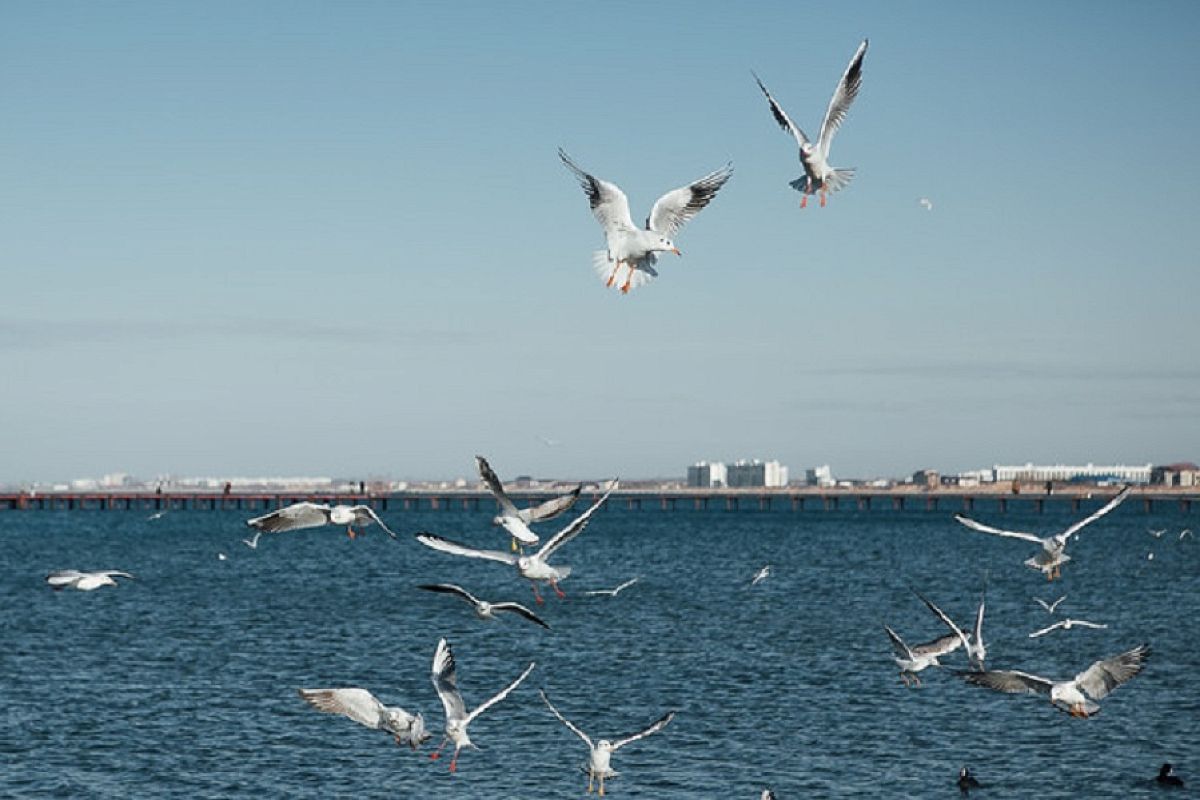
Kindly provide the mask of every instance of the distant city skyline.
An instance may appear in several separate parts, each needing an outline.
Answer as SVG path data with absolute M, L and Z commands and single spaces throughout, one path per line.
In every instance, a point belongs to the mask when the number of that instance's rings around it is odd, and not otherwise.
M 1195 305 L 1200 296 L 1196 77 L 1200 63 L 1200 4 L 1192 2 L 959 4 L 613 4 L 121 2 L 0 3 L 0 243 L 0 355 L 6 368 L 0 400 L 0 483 L 55 481 L 119 470 L 142 476 L 272 474 L 469 478 L 481 452 L 505 475 L 665 476 L 699 459 L 760 457 L 862 477 L 906 474 L 923 466 L 951 473 L 993 463 L 1166 463 L 1200 458 L 1200 366 Z M 574 178 L 557 159 L 559 146 L 595 175 L 621 185 L 639 217 L 661 193 L 733 161 L 732 180 L 675 239 L 684 256 L 661 259 L 659 279 L 625 297 L 603 287 L 590 263 L 604 239 Z M 801 173 L 794 141 L 776 125 L 750 70 L 811 134 L 849 57 L 869 37 L 860 94 L 835 142 L 834 166 L 858 168 L 849 187 L 803 210 L 788 182 Z

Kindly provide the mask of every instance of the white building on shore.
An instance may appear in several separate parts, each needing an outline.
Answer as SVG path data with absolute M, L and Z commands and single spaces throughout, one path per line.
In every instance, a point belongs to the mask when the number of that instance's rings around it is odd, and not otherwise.
M 757 459 L 751 461 L 739 460 L 727 468 L 727 486 L 732 487 L 786 487 L 788 483 L 788 468 L 776 461 L 763 462 Z
M 993 466 L 994 480 L 998 482 L 1011 481 L 1029 481 L 1034 482 L 1084 480 L 1105 481 L 1117 481 L 1129 483 L 1149 483 L 1151 479 L 1152 465 L 1137 466 L 1125 465 L 1097 465 L 1090 463 L 1082 466 L 1060 465 L 1049 466 L 1035 465 L 1031 462 L 1021 466 L 1007 466 L 997 465 Z
M 725 463 L 700 461 L 687 469 L 687 486 L 692 487 L 708 488 L 726 486 L 727 476 L 727 471 Z

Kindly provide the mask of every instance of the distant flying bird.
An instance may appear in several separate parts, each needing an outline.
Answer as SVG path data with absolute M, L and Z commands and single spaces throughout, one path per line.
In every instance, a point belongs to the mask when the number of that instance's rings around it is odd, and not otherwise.
M 920 593 L 915 593 L 925 604 L 959 639 L 966 651 L 971 662 L 977 669 L 981 670 L 985 669 L 986 647 L 982 638 L 982 627 L 985 611 L 985 597 L 981 594 L 973 631 L 971 635 L 966 634 L 945 612 Z
M 1179 537 L 1180 542 L 1187 536 L 1191 535 L 1192 531 L 1190 528 L 1181 530 Z
M 900 676 L 905 686 L 920 686 L 921 682 L 917 673 L 931 666 L 941 666 L 938 659 L 958 648 L 962 643 L 958 635 L 952 633 L 931 641 L 910 648 L 896 632 L 885 624 L 884 628 L 890 639 L 895 652 L 893 658 L 900 670 Z
M 928 197 L 922 197 L 918 199 L 917 203 L 923 208 L 927 211 L 933 211 L 933 203 Z
M 1052 536 L 1040 537 L 1031 533 L 1011 531 L 994 528 L 978 522 L 961 514 L 955 514 L 954 518 L 965 526 L 978 531 L 1006 537 L 1021 539 L 1040 544 L 1043 548 L 1038 554 L 1024 562 L 1030 568 L 1042 571 L 1050 581 L 1060 576 L 1061 566 L 1072 559 L 1064 553 L 1069 538 L 1084 527 L 1105 515 L 1115 508 L 1128 497 L 1134 487 L 1126 486 L 1106 504 L 1094 513 L 1080 521 L 1075 523 L 1060 533 Z
M 1051 625 L 1034 632 L 1028 634 L 1028 638 L 1037 638 L 1058 629 L 1069 630 L 1076 626 L 1097 629 L 1106 629 L 1108 625 L 1093 623 L 1085 620 L 1069 619 L 1063 619 Z
M 541 435 L 537 435 L 538 440 L 547 447 L 554 447 L 560 444 L 559 440 L 549 438 Z
M 529 528 L 530 524 L 553 519 L 564 513 L 572 507 L 580 495 L 582 484 L 567 494 L 551 499 L 531 508 L 518 509 L 508 496 L 502 483 L 485 458 L 477 455 L 476 459 L 477 469 L 482 480 L 494 496 L 500 508 L 500 513 L 492 519 L 494 524 L 504 527 L 520 544 L 533 545 L 539 543 L 539 537 Z
M 815 143 L 794 123 L 756 75 L 755 79 L 766 98 L 776 122 L 796 139 L 800 150 L 800 158 L 805 175 L 790 182 L 791 187 L 802 193 L 801 208 L 805 208 L 809 196 L 820 192 L 820 206 L 826 206 L 826 193 L 838 191 L 849 183 L 855 172 L 854 168 L 834 169 L 828 163 L 830 144 L 861 87 L 863 61 L 869 42 L 863 39 L 838 84 L 831 99 Z
M 760 568 L 753 577 L 750 585 L 753 586 L 758 584 L 770 577 L 771 573 L 771 565 L 767 564 Z
M 583 593 L 589 596 L 594 596 L 605 595 L 615 597 L 622 591 L 640 580 L 638 576 L 622 583 L 613 589 L 593 590 Z
M 638 733 L 619 738 L 614 741 L 603 739 L 594 742 L 589 736 L 563 716 L 552 704 L 543 689 L 538 691 L 542 699 L 553 715 L 571 731 L 581 738 L 590 750 L 588 766 L 588 781 L 587 792 L 592 793 L 594 781 L 598 783 L 598 796 L 605 796 L 605 779 L 615 777 L 618 773 L 612 770 L 610 765 L 612 754 L 620 748 L 662 730 L 669 724 L 675 715 L 675 711 L 669 711 L 649 726 Z
M 247 521 L 247 525 L 263 532 L 279 532 L 323 526 L 328 524 L 347 525 L 347 535 L 353 540 L 356 536 L 355 527 L 366 527 L 373 523 L 379 525 L 391 538 L 396 539 L 397 535 L 388 528 L 369 505 L 334 505 L 300 502 Z
M 1167 531 L 1167 529 L 1148 529 L 1147 532 L 1155 538 L 1157 539 L 1162 537 Z
M 1070 680 L 1055 681 L 1015 670 L 1001 670 L 958 673 L 966 682 L 1001 692 L 1016 694 L 1022 693 L 1047 695 L 1055 707 L 1076 717 L 1086 718 L 1099 712 L 1099 705 L 1092 701 L 1102 699 L 1140 672 L 1151 651 L 1149 645 L 1143 644 L 1128 651 L 1096 662 Z
M 418 533 L 416 537 L 419 542 L 433 549 L 455 555 L 495 561 L 516 567 L 518 574 L 531 582 L 536 602 L 541 605 L 544 601 L 538 591 L 537 582 L 547 582 L 561 599 L 566 596 L 557 584 L 571 574 L 570 566 L 554 567 L 547 563 L 547 559 L 558 549 L 582 532 L 597 509 L 601 506 L 616 487 L 615 480 L 611 488 L 588 509 L 556 534 L 532 555 L 516 555 L 501 551 L 481 550 L 457 543 L 426 532 Z
M 1048 613 L 1053 614 L 1060 603 L 1068 596 L 1064 594 L 1054 601 L 1048 604 L 1047 602 L 1039 598 L 1032 598 Z
M 222 552 L 218 552 L 217 555 L 218 560 L 223 561 L 227 560 L 227 556 Z
M 506 611 L 515 613 L 536 624 L 548 629 L 551 627 L 531 611 L 518 603 L 512 602 L 491 603 L 479 599 L 463 588 L 454 584 L 422 584 L 417 587 L 426 591 L 450 594 L 457 596 L 471 604 L 477 617 L 483 620 L 496 620 L 495 612 Z
M 147 520 L 151 521 L 160 519 L 168 513 L 167 509 L 156 511 L 156 512 L 147 517 Z
M 250 539 L 243 539 L 242 542 L 252 549 L 257 549 L 259 540 L 263 533 L 263 530 L 256 530 Z
M 401 708 L 386 706 L 369 691 L 362 688 L 333 688 L 329 689 L 298 689 L 299 696 L 316 709 L 322 712 L 341 715 L 369 728 L 383 731 L 392 736 L 397 746 L 409 745 L 414 751 L 431 736 L 425 729 L 423 717 L 420 713 L 413 715 Z
M 459 751 L 464 747 L 475 747 L 467 733 L 468 725 L 483 712 L 509 695 L 534 669 L 535 663 L 531 662 L 521 674 L 504 689 L 468 713 L 463 698 L 457 687 L 456 664 L 449 644 L 445 638 L 439 640 L 432 664 L 432 680 L 443 706 L 446 720 L 444 737 L 437 750 L 430 755 L 431 760 L 439 758 L 442 750 L 448 742 L 453 741 L 455 749 L 449 768 L 451 772 L 455 772 Z
M 133 575 L 127 572 L 114 570 L 85 572 L 74 570 L 60 570 L 50 573 L 45 579 L 47 584 L 57 592 L 65 588 L 71 588 L 81 591 L 92 591 L 104 586 L 116 586 L 119 584 L 112 578 L 119 577 L 134 579 Z
M 561 148 L 558 156 L 578 179 L 587 196 L 594 215 L 604 231 L 607 249 L 593 253 L 594 268 L 609 288 L 623 276 L 619 286 L 622 293 L 647 283 L 658 274 L 654 267 L 657 262 L 657 253 L 670 252 L 681 255 L 671 238 L 689 221 L 708 205 L 734 172 L 730 164 L 682 187 L 666 193 L 656 201 L 643 229 L 634 224 L 626 195 L 614 184 L 597 178 L 578 167 Z

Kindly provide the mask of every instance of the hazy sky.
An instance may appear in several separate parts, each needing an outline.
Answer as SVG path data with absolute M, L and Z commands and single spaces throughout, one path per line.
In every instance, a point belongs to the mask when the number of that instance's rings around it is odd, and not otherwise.
M 0 453 L 0 481 L 64 479 L 118 470 L 138 474 L 466 477 L 480 452 L 504 475 L 677 476 L 695 459 L 777 458 L 796 470 L 828 462 L 840 476 L 901 474 L 924 465 L 950 471 L 999 463 L 1200 461 L 1200 3 L 615 3 L 5 2 L 0 5 Z M 623 187 L 639 220 L 658 196 L 732 160 L 734 178 L 676 240 L 685 256 L 663 259 L 660 279 L 626 297 L 604 288 L 589 263 L 604 239 L 577 184 L 555 157 L 561 145 L 586 169 Z M 859 168 L 850 188 L 802 211 L 787 182 L 801 173 L 793 141 L 777 128 L 749 72 L 754 69 L 800 126 L 814 135 L 836 81 L 862 37 L 870 37 L 862 92 L 833 145 L 832 163 Z

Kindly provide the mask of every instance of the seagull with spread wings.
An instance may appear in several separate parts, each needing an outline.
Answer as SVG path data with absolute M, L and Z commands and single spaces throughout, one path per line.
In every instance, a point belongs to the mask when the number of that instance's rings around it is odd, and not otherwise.
M 959 636 L 953 633 L 910 648 L 893 629 L 885 625 L 884 628 L 892 643 L 894 651 L 893 659 L 900 668 L 900 676 L 905 687 L 920 686 L 921 682 L 917 673 L 931 666 L 942 666 L 937 659 L 958 648 L 962 643 Z
M 527 608 L 515 602 L 505 602 L 491 603 L 479 599 L 463 588 L 454 584 L 422 584 L 417 587 L 426 591 L 449 594 L 457 596 L 471 604 L 477 617 L 482 620 L 493 621 L 497 619 L 496 612 L 506 611 L 514 613 L 536 624 L 548 629 L 549 625 Z
M 530 508 L 518 509 L 508 496 L 501 481 L 484 457 L 476 455 L 476 463 L 480 477 L 497 501 L 500 513 L 493 518 L 493 524 L 504 527 L 518 543 L 532 545 L 539 543 L 539 538 L 528 526 L 534 523 L 553 519 L 564 513 L 572 507 L 580 495 L 582 484 L 567 494 L 553 498 Z
M 558 156 L 574 174 L 584 189 L 594 215 L 604 231 L 607 249 L 594 253 L 594 267 L 609 288 L 618 282 L 622 293 L 647 283 L 658 274 L 654 267 L 657 262 L 656 253 L 669 252 L 682 255 L 672 240 L 682 227 L 708 205 L 734 172 L 730 164 L 690 183 L 665 194 L 656 201 L 643 229 L 635 225 L 632 219 L 628 199 L 622 190 L 614 184 L 597 178 L 580 168 L 561 148 Z
M 1087 718 L 1099 712 L 1099 705 L 1094 701 L 1102 699 L 1140 672 L 1151 651 L 1149 645 L 1143 644 L 1130 650 L 1096 662 L 1070 680 L 1057 681 L 1014 670 L 1000 670 L 958 673 L 964 680 L 971 684 L 1010 694 L 1040 694 L 1048 696 L 1052 704 L 1075 717 Z
M 554 552 L 581 533 L 587 525 L 591 517 L 615 489 L 618 483 L 614 479 L 608 489 L 591 507 L 552 537 L 536 553 L 519 555 L 501 551 L 481 550 L 457 543 L 426 532 L 418 533 L 415 538 L 421 543 L 433 549 L 460 556 L 495 561 L 516 567 L 518 574 L 531 582 L 536 601 L 539 605 L 544 602 L 538 590 L 537 582 L 547 582 L 561 599 L 566 596 L 557 584 L 571 574 L 570 566 L 554 567 L 546 562 Z
M 71 588 L 81 591 L 92 591 L 105 586 L 116 586 L 119 584 L 112 578 L 119 577 L 134 579 L 133 575 L 127 572 L 114 570 L 85 572 L 76 570 L 60 570 L 50 573 L 45 579 L 47 584 L 57 592 L 65 588 Z
M 622 591 L 640 580 L 640 577 L 634 577 L 611 589 L 592 590 L 585 592 L 585 595 L 592 596 L 599 596 L 603 595 L 615 597 Z
M 1083 620 L 1066 618 L 1039 630 L 1028 634 L 1028 638 L 1037 638 L 1058 629 L 1065 630 L 1069 630 L 1075 627 L 1084 627 L 1096 629 L 1107 629 L 1107 624 L 1099 624 Z
M 755 79 L 766 98 L 776 122 L 796 139 L 800 151 L 799 155 L 805 174 L 788 185 L 802 193 L 801 208 L 805 208 L 809 196 L 820 192 L 820 206 L 826 206 L 826 192 L 835 192 L 847 185 L 855 174 L 854 168 L 833 169 L 828 162 L 831 141 L 845 118 L 861 87 L 863 61 L 869 41 L 863 40 L 850 62 L 832 96 L 815 143 L 794 123 L 756 75 Z
M 991 527 L 960 514 L 955 514 L 954 518 L 966 527 L 982 532 L 1033 542 L 1041 545 L 1042 550 L 1023 563 L 1031 568 L 1043 572 L 1049 581 L 1061 576 L 1061 566 L 1072 559 L 1065 552 L 1065 548 L 1071 536 L 1076 534 L 1084 527 L 1107 514 L 1123 502 L 1132 490 L 1133 486 L 1126 486 L 1105 505 L 1087 517 L 1073 524 L 1060 533 L 1046 537 L 1041 537 L 1031 533 L 999 529 Z
M 965 649 L 972 664 L 979 670 L 983 670 L 987 652 L 982 636 L 982 628 L 986 604 L 985 589 L 981 596 L 972 633 L 968 635 L 939 607 L 918 592 L 917 595 L 925 604 L 959 639 Z
M 1059 604 L 1066 599 L 1067 595 L 1065 594 L 1050 603 L 1049 603 L 1039 598 L 1031 598 L 1036 602 L 1049 614 L 1054 614 Z
M 349 538 L 354 539 L 357 534 L 355 527 L 364 527 L 377 523 L 391 538 L 396 539 L 397 535 L 387 527 L 382 520 L 370 506 L 363 504 L 353 506 L 341 504 L 332 506 L 310 502 L 299 502 L 259 517 L 248 520 L 247 525 L 260 531 L 270 533 L 324 526 L 328 524 L 346 525 Z
M 439 758 L 442 750 L 448 742 L 453 741 L 455 749 L 449 768 L 450 772 L 455 772 L 459 751 L 464 747 L 475 747 L 467 732 L 468 725 L 486 710 L 508 696 L 534 669 L 535 663 L 531 662 L 521 674 L 504 689 L 468 713 L 463 698 L 457 687 L 456 664 L 449 644 L 444 638 L 439 640 L 432 664 L 432 680 L 444 708 L 446 720 L 444 738 L 436 751 L 430 755 L 431 760 Z
M 392 736 L 397 746 L 409 745 L 414 751 L 431 736 L 425 729 L 423 717 L 420 713 L 413 715 L 401 708 L 386 706 L 369 691 L 362 688 L 348 687 L 327 689 L 298 689 L 299 696 L 316 709 L 322 712 L 341 715 L 369 728 L 386 732 Z
M 538 691 L 542 699 L 553 715 L 569 729 L 583 740 L 590 750 L 588 766 L 588 781 L 587 792 L 592 793 L 594 781 L 599 783 L 597 788 L 599 796 L 605 796 L 605 780 L 619 775 L 611 767 L 611 755 L 621 747 L 651 735 L 665 728 L 675 715 L 675 711 L 669 711 L 649 726 L 640 732 L 613 740 L 602 739 L 595 742 L 583 731 L 563 716 L 552 704 L 543 689 Z

